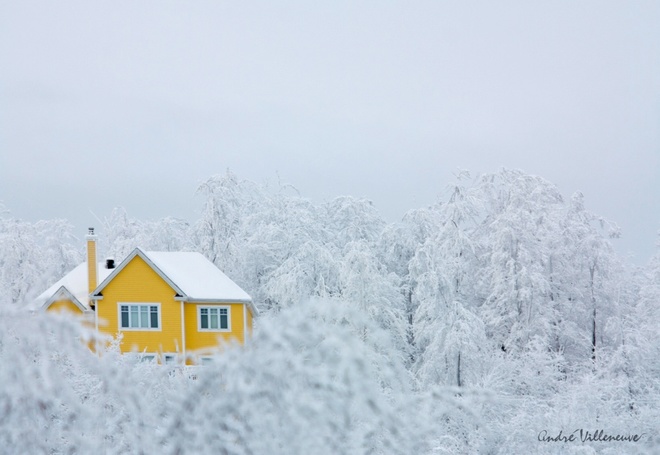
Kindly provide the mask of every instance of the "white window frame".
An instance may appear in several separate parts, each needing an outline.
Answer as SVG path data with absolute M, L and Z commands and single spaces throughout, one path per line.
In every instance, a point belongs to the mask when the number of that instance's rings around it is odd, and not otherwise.
M 161 304 L 154 302 L 117 302 L 118 320 L 118 331 L 162 331 L 162 317 Z M 121 307 L 124 306 L 147 306 L 149 307 L 154 306 L 158 306 L 158 328 L 146 327 L 122 327 L 122 316 Z M 129 308 L 129 325 L 130 323 L 130 315 L 131 313 Z M 149 322 L 151 322 L 150 311 L 149 312 Z
M 227 305 L 197 305 L 197 327 L 199 332 L 231 332 L 231 306 Z M 218 309 L 218 326 L 220 326 L 220 310 L 223 309 L 227 310 L 227 328 L 202 328 L 202 318 L 201 312 L 205 309 L 207 310 L 212 309 Z M 210 319 L 208 324 L 210 327 Z

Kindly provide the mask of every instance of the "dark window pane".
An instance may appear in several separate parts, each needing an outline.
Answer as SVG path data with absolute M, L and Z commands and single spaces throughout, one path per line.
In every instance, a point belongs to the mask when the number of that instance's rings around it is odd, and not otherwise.
M 121 327 L 124 328 L 128 328 L 129 326 L 129 320 L 128 307 L 126 306 L 122 306 L 121 309 Z
M 220 319 L 220 328 L 223 329 L 227 329 L 228 327 L 228 318 L 226 312 L 224 313 L 226 314 L 221 314 Z
M 208 315 L 202 313 L 200 316 L 201 320 L 200 324 L 202 329 L 208 329 Z
M 151 328 L 158 328 L 158 307 L 152 305 L 150 314 L 151 318 Z

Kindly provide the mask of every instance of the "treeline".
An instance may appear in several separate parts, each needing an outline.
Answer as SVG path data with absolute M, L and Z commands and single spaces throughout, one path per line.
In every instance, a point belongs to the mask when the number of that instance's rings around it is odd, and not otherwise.
M 531 424 L 544 431 L 553 417 L 573 426 L 596 420 L 640 431 L 657 415 L 660 387 L 660 346 L 657 342 L 657 328 L 660 321 L 660 253 L 656 253 L 646 268 L 633 268 L 620 261 L 610 241 L 620 235 L 617 227 L 587 210 L 580 193 L 566 199 L 554 185 L 539 177 L 507 169 L 472 180 L 464 172 L 435 205 L 409 211 L 399 223 L 386 223 L 369 201 L 345 196 L 319 205 L 299 196 L 294 187 L 271 187 L 241 180 L 231 173 L 210 178 L 197 189 L 205 204 L 199 218 L 192 222 L 170 218 L 150 222 L 132 218 L 117 208 L 103 221 L 101 244 L 107 255 L 120 260 L 136 246 L 149 250 L 197 250 L 208 257 L 252 295 L 266 321 L 311 299 L 325 306 L 348 304 L 370 321 L 352 330 L 375 357 L 384 356 L 408 372 L 410 394 L 424 393 L 439 386 L 494 394 L 498 399 L 471 406 L 479 418 L 453 417 L 441 423 L 457 453 L 483 445 L 534 450 L 533 435 L 522 436 Z M 0 291 L 3 302 L 24 303 L 82 260 L 81 241 L 72 234 L 70 225 L 61 220 L 25 223 L 5 215 L 0 221 Z M 492 427 L 489 436 L 469 434 L 478 419 L 485 419 Z M 575 400 L 588 390 L 589 399 Z M 562 412 L 571 407 L 570 419 Z

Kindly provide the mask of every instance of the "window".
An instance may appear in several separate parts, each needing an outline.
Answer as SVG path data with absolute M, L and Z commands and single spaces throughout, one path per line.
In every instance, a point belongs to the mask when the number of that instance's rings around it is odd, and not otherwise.
M 215 306 L 213 307 L 199 307 L 199 330 L 204 331 L 230 331 L 230 307 L 223 307 Z
M 120 304 L 120 325 L 121 329 L 130 330 L 156 330 L 160 328 L 160 304 Z
M 153 353 L 128 352 L 123 355 L 132 362 L 131 363 L 135 364 L 144 362 L 147 363 L 155 362 L 157 358 L 157 354 Z
M 176 354 L 164 354 L 163 357 L 163 363 L 166 364 L 175 364 L 177 360 L 177 358 Z

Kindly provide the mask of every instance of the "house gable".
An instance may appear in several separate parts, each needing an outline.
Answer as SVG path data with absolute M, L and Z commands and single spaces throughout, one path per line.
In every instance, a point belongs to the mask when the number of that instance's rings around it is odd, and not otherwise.
M 84 313 L 86 310 L 85 306 L 64 286 L 62 286 L 42 305 L 42 309 L 46 311 L 68 311 L 74 313 Z
M 76 267 L 51 286 L 36 298 L 34 303 L 35 307 L 45 310 L 52 304 L 52 302 L 61 298 L 70 298 L 72 303 L 77 306 L 77 304 L 82 305 L 83 310 L 89 309 L 89 296 L 87 271 L 88 269 L 87 262 L 83 262 Z M 98 276 L 102 279 L 106 278 L 113 270 L 105 268 L 105 263 L 97 263 L 98 271 Z M 61 292 L 69 293 L 64 296 Z
M 180 353 L 184 345 L 181 330 L 181 302 L 176 299 L 179 290 L 173 287 L 143 256 L 137 249 L 95 290 L 93 297 L 97 302 L 96 308 L 99 330 L 115 335 L 122 333 L 122 352 L 129 352 L 133 350 L 154 353 Z M 122 306 L 130 307 L 141 306 L 157 307 L 158 325 L 147 329 L 121 328 L 121 314 Z
M 163 271 L 159 269 L 147 255 L 140 249 L 136 247 L 125 260 L 108 275 L 92 293 L 92 297 L 95 299 L 102 299 L 104 289 L 114 282 L 115 278 L 128 266 L 133 263 L 133 260 L 137 257 L 148 266 L 151 271 L 157 275 L 179 296 L 181 296 L 183 292 Z M 146 272 L 146 269 L 141 268 L 142 272 Z M 133 275 L 133 270 L 129 273 Z

